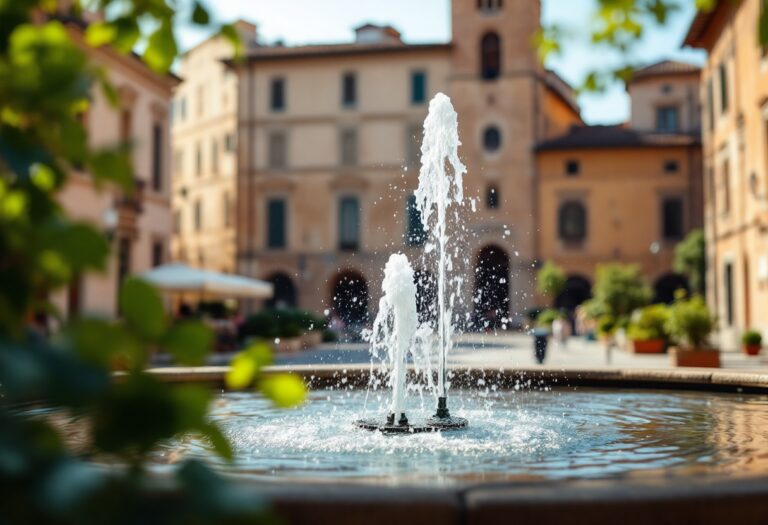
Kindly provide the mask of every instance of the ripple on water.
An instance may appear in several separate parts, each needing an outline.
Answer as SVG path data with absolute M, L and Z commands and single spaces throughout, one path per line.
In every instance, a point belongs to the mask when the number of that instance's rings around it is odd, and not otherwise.
M 383 479 L 395 483 L 448 483 L 472 480 L 593 478 L 624 475 L 639 471 L 660 470 L 667 474 L 681 474 L 691 470 L 722 473 L 754 471 L 768 472 L 768 398 L 706 393 L 595 390 L 531 392 L 490 391 L 479 394 L 467 391 L 454 393 L 451 402 L 453 414 L 469 419 L 470 428 L 456 432 L 392 436 L 357 429 L 352 425 L 357 418 L 383 415 L 387 396 L 368 396 L 367 404 L 365 391 L 313 392 L 305 406 L 291 410 L 277 410 L 257 394 L 222 394 L 212 413 L 234 445 L 238 460 L 233 466 L 221 466 L 233 472 L 273 478 L 344 479 Z M 162 457 L 209 456 L 204 442 L 191 438 L 167 446 Z M 431 414 L 432 400 L 411 399 L 408 412 L 412 422 Z

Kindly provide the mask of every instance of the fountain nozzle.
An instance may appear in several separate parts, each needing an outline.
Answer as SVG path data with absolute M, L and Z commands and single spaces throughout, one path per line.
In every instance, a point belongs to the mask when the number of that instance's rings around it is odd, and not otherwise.
M 443 396 L 438 398 L 438 406 L 435 415 L 427 420 L 427 426 L 437 431 L 462 429 L 467 427 L 468 423 L 467 419 L 459 417 L 452 417 L 447 406 L 447 397 Z

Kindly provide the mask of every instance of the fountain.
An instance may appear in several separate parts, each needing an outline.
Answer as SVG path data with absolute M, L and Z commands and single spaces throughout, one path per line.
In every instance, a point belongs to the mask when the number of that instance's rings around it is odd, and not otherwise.
M 374 351 L 377 345 L 383 345 L 390 356 L 390 383 L 393 393 L 392 407 L 386 421 L 360 420 L 356 424 L 363 429 L 409 433 L 463 429 L 468 425 L 467 419 L 451 416 L 447 403 L 448 380 L 447 375 L 447 356 L 452 346 L 452 300 L 448 298 L 447 275 L 452 267 L 452 258 L 448 251 L 447 210 L 451 204 L 461 205 L 463 198 L 463 176 L 466 170 L 458 155 L 459 140 L 457 115 L 448 97 L 439 92 L 430 102 L 428 114 L 424 123 L 424 137 L 421 149 L 421 166 L 418 189 L 414 192 L 424 231 L 429 233 L 438 250 L 436 259 L 437 287 L 436 337 L 439 363 L 437 386 L 437 408 L 435 414 L 422 425 L 411 425 L 402 410 L 406 385 L 405 361 L 409 347 L 413 344 L 417 327 L 416 294 L 413 271 L 406 257 L 401 254 L 393 254 L 387 263 L 382 288 L 384 293 L 370 338 Z

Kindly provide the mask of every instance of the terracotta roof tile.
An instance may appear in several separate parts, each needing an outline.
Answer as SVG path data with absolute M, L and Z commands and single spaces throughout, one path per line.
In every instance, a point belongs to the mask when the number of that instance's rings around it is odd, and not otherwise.
M 605 126 L 599 125 L 597 126 L 573 126 L 568 133 L 539 143 L 536 148 L 540 151 L 553 150 L 609 148 L 632 148 L 682 146 L 696 145 L 700 143 L 699 135 L 685 134 L 672 134 L 652 132 L 643 132 L 619 125 Z

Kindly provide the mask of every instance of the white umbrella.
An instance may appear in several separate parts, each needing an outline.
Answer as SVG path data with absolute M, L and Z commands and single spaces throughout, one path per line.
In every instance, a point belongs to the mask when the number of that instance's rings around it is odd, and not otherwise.
M 212 271 L 193 268 L 181 263 L 172 263 L 156 267 L 138 276 L 163 291 L 178 293 L 197 293 L 207 296 L 212 296 L 236 298 L 256 298 L 267 299 L 273 297 L 273 284 L 255 279 Z

